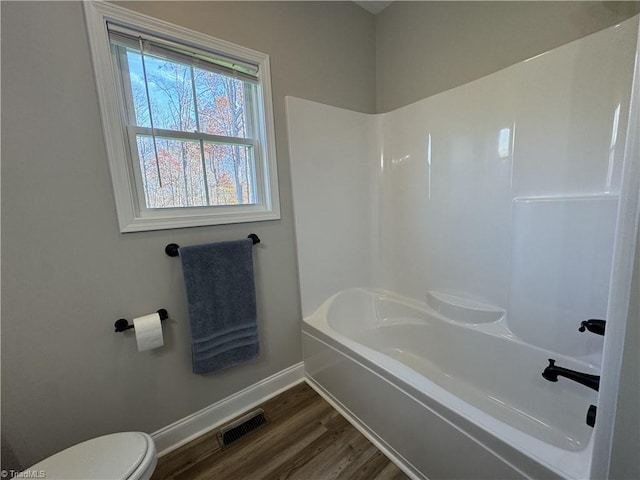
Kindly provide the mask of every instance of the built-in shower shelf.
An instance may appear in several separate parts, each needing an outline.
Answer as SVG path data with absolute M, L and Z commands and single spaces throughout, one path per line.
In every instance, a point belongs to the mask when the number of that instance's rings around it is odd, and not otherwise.
M 429 306 L 442 315 L 450 319 L 461 323 L 470 324 L 479 324 L 495 322 L 503 318 L 505 312 L 503 309 L 468 298 L 438 291 L 429 291 L 427 294 L 427 302 Z

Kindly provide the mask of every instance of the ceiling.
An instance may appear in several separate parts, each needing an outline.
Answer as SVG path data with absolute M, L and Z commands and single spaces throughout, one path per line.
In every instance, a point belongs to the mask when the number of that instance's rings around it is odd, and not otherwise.
M 355 1 L 358 5 L 375 15 L 385 9 L 388 5 L 392 3 L 392 1 L 383 1 L 365 0 L 360 1 Z

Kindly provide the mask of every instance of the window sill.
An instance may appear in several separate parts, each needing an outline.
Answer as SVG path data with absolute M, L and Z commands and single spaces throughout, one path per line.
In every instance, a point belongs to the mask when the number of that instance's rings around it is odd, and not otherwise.
M 121 233 L 161 230 L 205 226 L 277 220 L 281 218 L 279 211 L 265 210 L 257 206 L 237 207 L 232 206 L 228 207 L 216 207 L 216 208 L 229 211 L 213 213 L 185 213 L 182 208 L 179 215 L 164 211 L 159 212 L 150 211 L 145 215 L 132 218 L 120 222 L 120 229 Z

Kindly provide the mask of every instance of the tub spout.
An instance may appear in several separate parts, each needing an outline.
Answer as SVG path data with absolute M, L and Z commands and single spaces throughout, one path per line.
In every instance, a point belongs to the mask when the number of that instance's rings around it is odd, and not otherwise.
M 599 390 L 600 376 L 583 373 L 560 367 L 555 366 L 555 359 L 549 359 L 549 364 L 545 369 L 542 374 L 545 379 L 552 382 L 558 382 L 558 376 L 564 377 L 598 391 Z
M 604 336 L 605 332 L 605 328 L 606 324 L 605 320 L 595 319 L 590 319 L 582 322 L 581 321 L 581 325 L 578 330 L 581 332 L 585 332 L 585 329 L 596 334 Z

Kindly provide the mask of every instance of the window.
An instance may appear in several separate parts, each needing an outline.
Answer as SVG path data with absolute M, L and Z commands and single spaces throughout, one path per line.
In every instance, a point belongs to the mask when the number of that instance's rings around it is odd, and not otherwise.
M 96 2 L 86 4 L 87 19 L 120 227 L 123 232 L 277 219 L 279 214 L 268 56 L 110 5 Z

